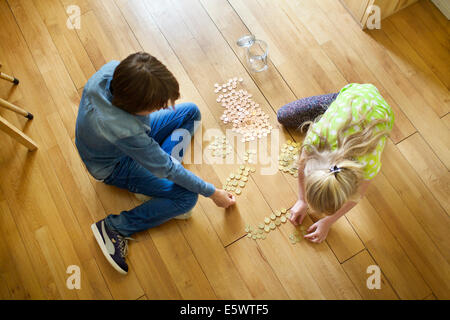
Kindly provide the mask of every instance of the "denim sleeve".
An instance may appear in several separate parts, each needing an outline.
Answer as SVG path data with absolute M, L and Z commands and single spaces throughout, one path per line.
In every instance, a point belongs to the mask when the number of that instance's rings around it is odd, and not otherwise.
M 179 161 L 173 158 L 162 149 L 157 142 L 145 133 L 134 136 L 128 137 L 117 140 L 115 144 L 120 150 L 143 166 L 153 174 L 159 178 L 166 178 L 192 192 L 208 197 L 212 195 L 215 191 L 215 186 L 204 181 L 182 166 Z

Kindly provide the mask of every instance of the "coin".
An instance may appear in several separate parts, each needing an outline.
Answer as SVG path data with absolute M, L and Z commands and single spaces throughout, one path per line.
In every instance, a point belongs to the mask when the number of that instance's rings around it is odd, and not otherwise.
M 269 224 L 270 223 L 270 219 L 266 217 L 264 220 L 265 224 Z

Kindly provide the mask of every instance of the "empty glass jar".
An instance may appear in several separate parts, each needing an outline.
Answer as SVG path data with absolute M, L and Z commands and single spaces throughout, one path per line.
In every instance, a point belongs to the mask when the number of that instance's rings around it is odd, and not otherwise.
M 261 40 L 256 39 L 254 35 L 247 35 L 238 39 L 237 45 L 245 49 L 246 53 L 246 58 L 248 66 L 253 72 L 260 72 L 266 70 L 268 67 L 267 61 L 268 53 L 268 47 L 267 43 Z

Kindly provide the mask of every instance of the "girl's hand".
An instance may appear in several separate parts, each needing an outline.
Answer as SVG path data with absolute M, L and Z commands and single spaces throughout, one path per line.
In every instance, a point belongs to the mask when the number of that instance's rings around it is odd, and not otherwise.
M 310 240 L 310 241 L 315 243 L 319 243 L 323 242 L 326 238 L 327 236 L 332 223 L 329 219 L 325 218 L 323 218 L 312 225 L 308 228 L 307 232 L 312 232 L 304 236 L 304 238 Z
M 227 208 L 235 204 L 236 202 L 235 197 L 230 193 L 224 190 L 220 189 L 216 189 L 216 191 L 210 197 L 218 207 Z
M 302 223 L 304 218 L 305 218 L 308 207 L 308 205 L 302 200 L 298 200 L 290 210 L 291 214 L 289 220 L 296 226 Z

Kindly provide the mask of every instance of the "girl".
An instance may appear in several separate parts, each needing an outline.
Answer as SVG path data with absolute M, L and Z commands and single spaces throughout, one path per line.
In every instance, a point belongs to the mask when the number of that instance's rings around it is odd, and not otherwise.
M 323 218 L 314 223 L 308 230 L 306 238 L 315 243 L 319 243 L 325 240 L 332 224 L 354 207 L 359 199 L 364 196 L 370 182 L 380 170 L 381 166 L 380 157 L 385 145 L 386 139 L 392 129 L 394 121 L 394 114 L 375 86 L 368 84 L 348 84 L 339 93 L 302 99 L 286 105 L 278 111 L 278 119 L 280 123 L 287 127 L 304 129 L 309 126 L 302 148 L 299 164 L 299 199 L 291 209 L 291 222 L 295 225 L 301 224 L 309 207 L 313 212 L 325 214 Z

